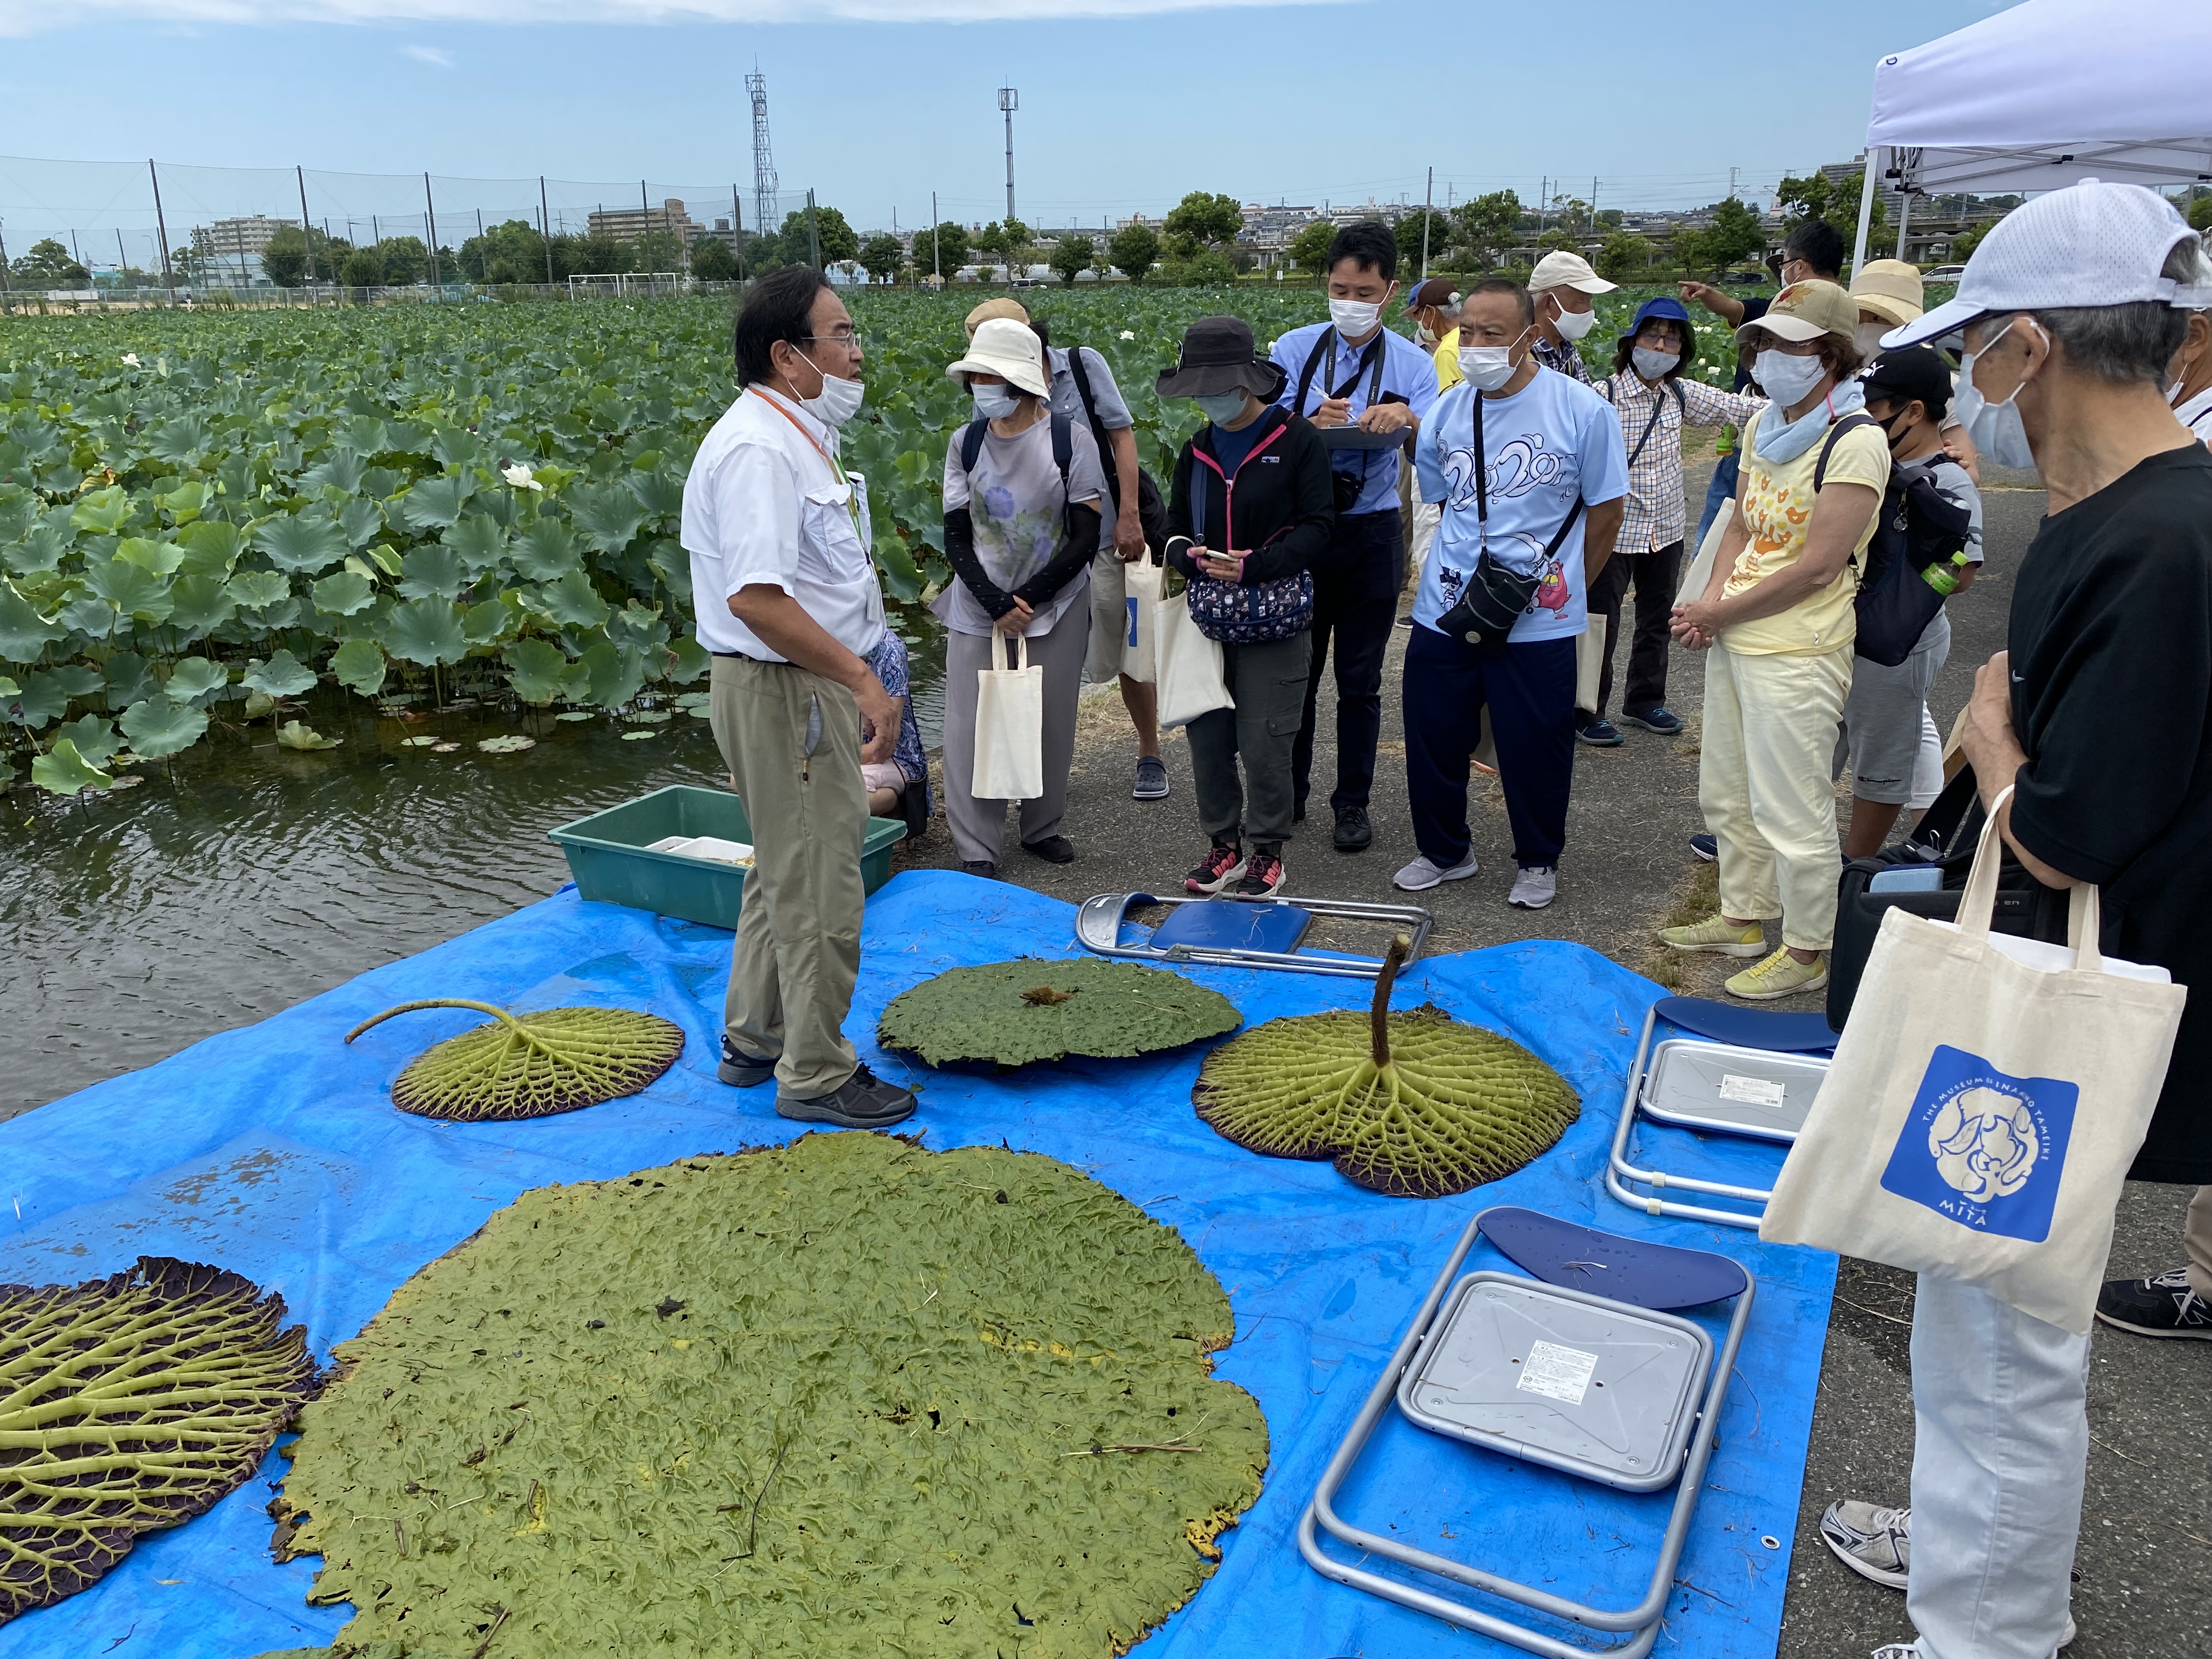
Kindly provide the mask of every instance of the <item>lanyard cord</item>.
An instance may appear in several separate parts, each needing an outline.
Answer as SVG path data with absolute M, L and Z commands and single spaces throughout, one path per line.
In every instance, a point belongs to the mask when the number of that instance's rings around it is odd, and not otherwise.
M 779 398 L 765 388 L 751 388 L 765 396 L 768 405 L 785 419 L 813 447 L 830 470 L 834 482 L 843 484 L 848 492 L 847 508 L 857 537 L 862 540 L 865 552 L 866 538 L 863 532 L 857 500 L 858 492 L 831 455 L 782 404 Z

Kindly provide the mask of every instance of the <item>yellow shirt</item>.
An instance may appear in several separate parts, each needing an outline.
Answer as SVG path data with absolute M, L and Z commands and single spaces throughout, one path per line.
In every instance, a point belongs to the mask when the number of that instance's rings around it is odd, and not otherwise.
M 1440 392 L 1460 382 L 1462 378 L 1457 362 L 1460 336 L 1460 330 L 1454 328 L 1443 336 L 1433 353 L 1438 377 L 1438 388 Z
M 1753 439 L 1760 424 L 1780 415 L 1771 404 L 1744 431 L 1737 507 L 1750 534 L 1723 586 L 1723 598 L 1736 596 L 1795 563 L 1803 552 L 1815 502 L 1813 479 L 1826 436 L 1793 460 L 1775 463 L 1759 457 Z M 1856 635 L 1854 606 L 1859 570 L 1879 513 L 1870 514 L 1849 561 L 1831 583 L 1781 613 L 1726 628 L 1720 641 L 1741 654 L 1821 654 L 1850 647 Z M 1845 434 L 1836 442 L 1825 470 L 1825 482 L 1866 485 L 1880 495 L 1887 484 L 1892 460 L 1881 428 L 1865 425 Z

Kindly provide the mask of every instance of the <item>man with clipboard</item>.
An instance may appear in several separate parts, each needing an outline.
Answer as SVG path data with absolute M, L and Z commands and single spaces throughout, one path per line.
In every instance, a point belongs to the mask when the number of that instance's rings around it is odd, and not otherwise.
M 1316 586 L 1312 653 L 1303 724 L 1293 750 L 1295 817 L 1304 819 L 1310 784 L 1318 690 L 1333 639 L 1335 648 L 1337 775 L 1331 797 L 1337 850 L 1358 853 L 1372 842 L 1368 810 L 1380 731 L 1382 670 L 1404 575 L 1403 525 L 1398 495 L 1400 460 L 1439 392 L 1431 354 L 1382 325 L 1382 311 L 1396 290 L 1397 246 L 1392 229 L 1372 220 L 1339 229 L 1327 255 L 1330 321 L 1290 331 L 1276 340 L 1270 356 L 1287 377 L 1277 403 L 1307 417 L 1329 450 L 1335 489 L 1336 524 L 1328 550 L 1311 567 Z

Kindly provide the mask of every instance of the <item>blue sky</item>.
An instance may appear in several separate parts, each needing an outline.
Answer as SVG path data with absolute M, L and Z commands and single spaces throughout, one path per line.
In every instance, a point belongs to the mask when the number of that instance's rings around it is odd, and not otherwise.
M 1851 6 L 1664 8 L 1608 0 L 1550 6 L 1414 8 L 1350 1 L 1189 8 L 1180 0 L 1004 0 L 1037 15 L 997 21 L 879 21 L 832 11 L 962 15 L 984 0 L 694 0 L 732 18 L 654 13 L 667 0 L 601 0 L 596 24 L 559 21 L 580 0 L 104 0 L 61 9 L 47 0 L 0 0 L 0 150 L 106 163 L 73 169 L 0 161 L 0 231 L 15 253 L 33 236 L 76 229 L 87 258 L 112 259 L 117 227 L 143 246 L 152 217 L 143 157 L 160 158 L 172 243 L 194 220 L 230 211 L 298 212 L 293 164 L 307 167 L 313 216 L 419 216 L 420 183 L 334 175 L 436 173 L 441 239 L 535 204 L 535 179 L 631 181 L 555 191 L 554 212 L 574 217 L 598 199 L 635 203 L 641 176 L 653 198 L 750 184 L 750 116 L 741 77 L 757 62 L 768 80 L 776 163 L 787 193 L 812 186 L 860 227 L 925 222 L 933 187 L 944 217 L 991 219 L 1004 210 L 1003 137 L 994 89 L 1016 85 L 1017 203 L 1030 224 L 1058 225 L 1165 207 L 1191 188 L 1294 203 L 1419 198 L 1432 164 L 1437 199 L 1510 185 L 1531 201 L 1544 173 L 1603 206 L 1692 206 L 1725 194 L 1730 166 L 1741 168 L 1745 192 L 1860 148 L 1874 60 L 1989 15 L 1986 0 L 1863 0 Z M 746 21 L 757 9 L 829 21 Z

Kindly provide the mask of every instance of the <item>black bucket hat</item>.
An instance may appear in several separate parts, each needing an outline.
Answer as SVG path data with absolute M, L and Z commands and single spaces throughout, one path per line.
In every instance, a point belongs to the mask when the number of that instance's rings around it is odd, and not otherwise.
M 1268 403 L 1280 393 L 1287 377 L 1280 367 L 1258 356 L 1251 330 L 1244 320 L 1230 315 L 1197 319 L 1185 331 L 1177 367 L 1161 373 L 1155 387 L 1161 397 L 1184 398 L 1218 395 L 1239 389 Z

